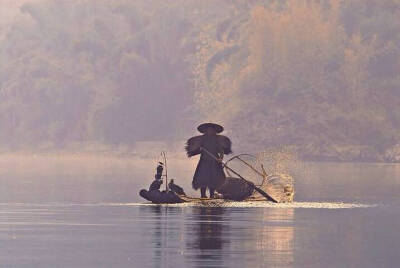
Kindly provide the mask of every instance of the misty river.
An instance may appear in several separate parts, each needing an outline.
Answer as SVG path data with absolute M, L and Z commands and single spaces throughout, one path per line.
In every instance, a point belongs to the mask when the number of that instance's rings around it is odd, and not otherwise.
M 295 203 L 279 205 L 268 204 L 246 207 L 240 204 L 227 207 L 216 208 L 181 205 L 158 206 L 147 203 L 138 196 L 138 191 L 152 181 L 154 160 L 106 160 L 99 158 L 95 161 L 82 157 L 67 164 L 63 161 L 34 157 L 29 161 L 20 161 L 17 155 L 11 160 L 0 160 L 0 199 L 0 239 L 2 247 L 0 254 L 0 267 L 396 267 L 400 245 L 399 225 L 400 219 L 400 196 L 400 165 L 392 164 L 304 163 L 309 172 L 295 177 Z M 174 164 L 171 160 L 170 173 L 185 189 L 189 188 L 194 165 L 184 165 L 182 159 Z M 40 166 L 43 160 L 49 164 Z
M 399 267 L 400 251 L 400 0 L 327 0 L 321 1 L 277 0 L 176 0 L 172 1 L 158 0 L 0 0 L 0 268 L 117 267 Z M 225 135 L 233 141 L 233 152 L 258 152 L 277 165 L 265 165 L 265 174 L 276 175 L 282 167 L 294 178 L 295 202 L 287 204 L 260 202 L 225 203 L 220 207 L 207 207 L 193 204 L 153 205 L 138 196 L 139 190 L 150 187 L 159 158 L 152 152 L 168 151 L 168 177 L 184 188 L 189 196 L 201 196 L 191 188 L 198 156 L 188 159 L 184 152 L 185 142 L 191 135 L 199 135 L 196 126 L 205 121 L 223 125 Z M 222 137 L 224 154 L 230 143 Z M 207 149 L 206 142 L 201 141 L 193 152 L 200 146 Z

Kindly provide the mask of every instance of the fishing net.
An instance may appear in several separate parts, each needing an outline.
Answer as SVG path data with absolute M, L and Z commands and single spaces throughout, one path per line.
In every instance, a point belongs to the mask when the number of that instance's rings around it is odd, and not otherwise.
M 261 189 L 274 199 L 276 202 L 281 203 L 292 202 L 294 197 L 294 188 L 293 177 L 288 174 L 274 174 L 266 177 L 263 183 L 259 188 Z M 255 193 L 250 197 L 257 199 L 262 198 L 261 194 L 257 192 L 253 192 Z
M 278 151 L 266 151 L 256 156 L 248 154 L 237 155 L 229 159 L 225 164 L 238 173 L 244 178 L 252 183 L 267 194 L 274 200 L 279 203 L 286 202 L 292 202 L 294 195 L 294 182 L 293 178 L 290 174 L 290 166 L 295 159 L 292 155 L 286 152 Z M 266 199 L 263 195 L 256 191 L 241 179 L 228 169 L 226 171 L 228 177 L 226 185 L 223 188 L 224 195 L 231 194 L 234 200 L 246 199 Z

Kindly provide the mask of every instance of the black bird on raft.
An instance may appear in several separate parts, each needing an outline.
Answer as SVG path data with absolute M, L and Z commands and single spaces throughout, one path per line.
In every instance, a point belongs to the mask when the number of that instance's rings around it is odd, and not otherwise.
M 186 195 L 184 191 L 183 188 L 176 184 L 175 184 L 173 179 L 172 178 L 168 184 L 168 188 L 171 189 L 169 190 L 179 195 L 187 196 Z
M 213 199 L 215 190 L 224 183 L 226 176 L 223 169 L 222 160 L 225 154 L 233 153 L 231 148 L 232 144 L 229 138 L 222 135 L 217 135 L 225 129 L 220 125 L 213 123 L 203 123 L 197 127 L 199 132 L 203 133 L 203 135 L 193 137 L 188 140 L 185 147 L 188 157 L 200 154 L 200 159 L 195 172 L 192 183 L 192 187 L 196 190 L 200 188 L 202 198 L 206 198 L 206 189 L 209 188 L 210 196 Z M 203 148 L 221 161 L 216 161 L 201 149 Z

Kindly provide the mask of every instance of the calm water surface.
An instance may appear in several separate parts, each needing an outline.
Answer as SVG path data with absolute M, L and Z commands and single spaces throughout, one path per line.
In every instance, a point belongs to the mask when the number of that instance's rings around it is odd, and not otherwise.
M 149 182 L 145 179 L 133 181 L 130 168 L 92 174 L 85 172 L 60 176 L 53 172 L 38 174 L 34 172 L 15 174 L 3 172 L 0 178 L 1 195 L 0 200 L 0 267 L 397 267 L 400 259 L 400 195 L 400 166 L 377 164 L 308 164 L 309 173 L 298 175 L 296 179 L 296 203 L 291 206 L 241 207 L 208 208 L 204 207 L 140 205 L 141 200 L 136 197 L 138 190 Z M 180 168 L 175 169 L 176 174 L 189 177 L 192 168 Z M 189 188 L 190 180 L 181 179 L 183 187 Z M 138 176 L 147 176 L 147 171 L 136 170 Z M 334 202 L 346 202 L 346 207 Z M 67 174 L 62 169 L 58 174 Z

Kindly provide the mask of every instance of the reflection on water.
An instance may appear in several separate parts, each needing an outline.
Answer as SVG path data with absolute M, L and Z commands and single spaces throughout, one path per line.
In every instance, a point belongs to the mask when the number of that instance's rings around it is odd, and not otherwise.
M 193 215 L 191 220 L 193 223 L 188 224 L 186 228 L 188 233 L 192 233 L 194 236 L 193 240 L 186 242 L 187 249 L 194 252 L 194 254 L 189 254 L 188 259 L 199 267 L 203 267 L 208 264 L 216 266 L 222 266 L 224 256 L 222 253 L 223 248 L 229 247 L 229 226 L 228 222 L 224 220 L 225 208 L 199 207 L 197 208 L 193 208 Z
M 221 249 L 224 244 L 228 243 L 227 239 L 222 239 L 222 233 L 223 227 L 227 228 L 227 225 L 224 226 L 222 222 L 222 216 L 224 213 L 224 208 L 214 208 L 200 207 L 198 208 L 194 208 L 194 213 L 197 224 L 194 226 L 192 231 L 196 234 L 196 242 L 189 246 L 189 247 L 198 249 L 202 251 Z M 213 256 L 206 255 L 206 257 L 211 257 Z
M 296 177 L 296 203 L 277 205 L 272 204 L 256 205 L 231 204 L 226 207 L 214 208 L 207 207 L 138 205 L 136 197 L 137 192 L 136 181 L 131 178 L 130 169 L 102 176 L 59 176 L 39 177 L 34 174 L 0 174 L 0 243 L 2 247 L 0 254 L 0 267 L 203 267 L 397 267 L 398 253 L 400 246 L 400 235 L 397 224 L 400 220 L 400 187 L 399 166 L 393 165 L 316 164 L 310 166 L 310 177 Z M 332 203 L 331 201 L 348 203 Z
M 264 267 L 264 265 L 273 265 L 281 267 L 289 267 L 293 262 L 293 253 L 294 229 L 293 225 L 294 209 L 246 209 L 194 207 L 183 207 L 143 206 L 139 208 L 141 218 L 146 221 L 146 232 L 142 235 L 140 240 L 148 240 L 152 247 L 152 260 L 148 263 L 156 267 L 169 267 L 173 266 L 182 267 Z
M 223 267 L 226 265 L 240 265 L 242 267 L 264 267 L 264 265 L 278 265 L 281 267 L 289 266 L 293 261 L 293 241 L 294 237 L 293 218 L 294 209 L 274 209 L 264 210 L 251 209 L 247 211 L 243 209 L 213 208 L 199 207 L 201 208 L 193 208 L 193 215 L 194 223 L 189 225 L 187 232 L 192 232 L 195 236 L 193 243 L 187 243 L 187 249 L 192 250 L 195 256 L 189 254 L 187 259 L 199 267 L 210 266 Z
M 400 236 L 394 223 L 400 221 L 400 212 L 386 207 L 343 209 L 245 208 L 166 207 L 160 206 L 94 205 L 54 205 L 0 204 L 0 239 L 3 247 L 0 253 L 0 267 L 396 267 Z
M 132 240 L 136 239 L 138 244 L 138 250 L 134 255 L 141 254 L 140 248 L 147 244 L 150 253 L 152 252 L 150 260 L 146 261 L 145 260 L 147 256 L 141 256 L 139 261 L 142 265 L 154 267 L 169 267 L 176 264 L 178 268 L 182 263 L 181 257 L 185 249 L 183 245 L 185 236 L 183 218 L 184 214 L 181 208 L 154 206 L 144 206 L 139 208 L 140 228 L 138 237 L 131 237 Z
M 255 237 L 256 239 L 256 249 L 263 253 L 263 259 L 273 260 L 273 265 L 288 266 L 293 263 L 294 259 L 293 255 L 294 243 L 294 229 L 293 227 L 294 209 L 272 209 L 270 210 L 264 210 L 262 214 L 262 222 L 271 224 L 267 224 L 261 227 L 259 235 Z

